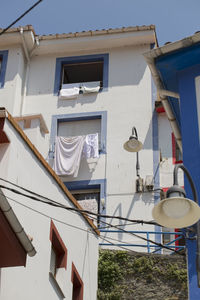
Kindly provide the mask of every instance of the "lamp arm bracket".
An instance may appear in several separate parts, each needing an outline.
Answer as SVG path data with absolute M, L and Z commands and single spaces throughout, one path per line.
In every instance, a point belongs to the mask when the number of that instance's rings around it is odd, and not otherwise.
M 174 169 L 173 176 L 174 181 L 174 185 L 178 185 L 178 170 L 179 168 L 183 170 L 186 175 L 191 187 L 194 199 L 194 200 L 198 205 L 198 198 L 196 189 L 191 176 L 189 172 L 186 167 L 182 164 L 177 164 Z

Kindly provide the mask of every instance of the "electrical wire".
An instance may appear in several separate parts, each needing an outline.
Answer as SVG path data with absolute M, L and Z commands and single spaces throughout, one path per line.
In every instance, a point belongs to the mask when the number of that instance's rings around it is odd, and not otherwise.
M 53 217 L 46 214 L 31 207 L 19 202 L 19 201 L 12 199 L 14 198 L 6 197 L 10 200 L 30 210 L 47 218 L 51 220 L 53 220 L 66 226 L 68 226 L 79 230 L 82 231 L 86 232 L 90 234 L 93 234 L 93 232 L 71 224 L 65 222 Z M 104 236 L 99 235 L 102 240 L 104 240 L 114 246 L 116 245 L 109 240 L 120 242 L 121 242 L 121 241 L 114 238 L 109 237 L 109 239 L 104 237 Z M 120 246 L 116 246 L 124 250 L 136 253 L 140 253 L 139 252 L 129 249 L 121 245 Z M 127 242 L 124 241 L 122 242 L 128 244 L 127 243 Z M 1 193 L 0 193 L 0 194 L 4 195 Z
M 172 251 L 180 255 L 182 255 L 177 251 L 166 246 L 149 239 L 147 239 L 141 236 L 131 232 L 129 232 L 123 229 L 118 227 L 118 226 L 110 224 L 102 220 L 99 222 L 110 226 L 111 227 L 121 230 L 123 232 L 138 238 L 143 240 L 147 242 L 150 242 L 162 248 L 164 248 L 168 250 Z M 29 196 L 24 194 L 17 191 L 17 194 L 23 195 L 24 196 L 29 197 Z M 8 189 L 9 190 L 13 192 L 13 189 L 7 188 L 9 187 L 3 187 Z M 70 212 L 77 213 L 80 211 L 73 211 L 73 210 Z M 51 205 L 61 208 L 60 207 L 60 206 L 52 204 Z M 17 201 L 9 197 L 6 198 L 10 199 L 15 201 Z M 42 201 L 43 203 L 48 204 L 50 204 L 44 201 Z M 30 196 L 30 198 L 36 198 Z M 0 187 L 2 187 L 1 184 Z M 39 201 L 39 199 L 36 200 Z M 94 216 L 93 219 L 95 219 Z M 14 190 L 15 191 L 16 193 L 16 190 Z
M 27 14 L 41 2 L 44 0 L 40 0 L 38 1 L 32 6 L 21 15 L 14 21 L 8 26 L 0 32 L 0 35 L 4 34 L 5 32 L 15 24 Z
M 96 213 L 91 212 L 87 210 L 83 210 L 78 208 L 69 207 L 65 205 L 60 204 L 60 203 L 42 195 L 36 193 L 25 188 L 15 184 L 7 180 L 0 178 L 0 180 L 11 184 L 31 194 L 32 194 L 49 201 L 44 201 L 35 197 L 27 195 L 18 191 L 12 188 L 7 187 L 3 185 L 0 185 L 0 188 L 3 188 L 11 191 L 12 192 L 19 194 L 25 197 L 32 198 L 30 199 L 34 200 L 47 204 L 57 207 L 63 208 L 64 209 L 71 210 L 79 212 L 83 214 L 87 214 L 94 215 L 98 217 L 107 218 L 117 219 L 125 221 L 127 221 L 139 224 L 158 225 L 158 226 L 160 225 L 153 221 L 135 220 L 134 220 L 119 216 L 108 215 Z

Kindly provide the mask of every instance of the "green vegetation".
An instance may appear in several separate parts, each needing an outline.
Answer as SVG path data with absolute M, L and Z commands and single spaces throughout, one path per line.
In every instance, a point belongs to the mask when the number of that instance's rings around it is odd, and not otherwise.
M 183 300 L 187 299 L 187 272 L 184 257 L 170 256 L 136 254 L 134 255 L 125 251 L 119 251 L 101 250 L 99 259 L 98 282 L 99 280 L 98 300 L 132 300 L 130 299 L 139 300 L 154 300 L 161 299 L 165 300 L 170 299 L 179 300 L 179 299 Z

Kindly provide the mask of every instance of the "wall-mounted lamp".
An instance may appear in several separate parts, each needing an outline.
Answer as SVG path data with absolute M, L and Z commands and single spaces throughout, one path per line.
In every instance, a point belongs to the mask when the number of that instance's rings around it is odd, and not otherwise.
M 141 150 L 143 145 L 142 144 L 138 139 L 137 131 L 135 127 L 133 127 L 132 130 L 132 134 L 129 138 L 129 140 L 124 143 L 124 149 L 129 152 L 137 152 Z
M 192 228 L 196 231 L 197 244 L 197 257 L 196 262 L 197 260 L 196 270 L 197 268 L 198 287 L 200 287 L 200 220 L 199 222 L 200 216 L 200 208 L 198 202 L 197 192 L 194 184 L 188 170 L 181 164 L 175 165 L 173 176 L 174 181 L 173 185 L 167 192 L 167 198 L 159 202 L 153 209 L 152 214 L 155 221 L 159 224 L 166 227 L 171 228 L 185 228 L 192 225 L 196 223 L 195 227 Z M 186 196 L 185 190 L 178 185 L 178 170 L 179 168 L 183 170 L 187 177 L 190 184 L 194 199 L 194 201 L 190 200 Z
M 135 127 L 133 127 L 132 130 L 132 134 L 129 138 L 129 140 L 124 143 L 124 149 L 129 152 L 136 152 L 136 174 L 138 178 L 136 180 L 136 192 L 142 192 L 143 190 L 143 180 L 140 176 L 140 172 L 139 157 L 139 153 L 138 153 L 142 148 L 143 145 L 142 144 L 138 139 L 138 136 L 137 131 Z

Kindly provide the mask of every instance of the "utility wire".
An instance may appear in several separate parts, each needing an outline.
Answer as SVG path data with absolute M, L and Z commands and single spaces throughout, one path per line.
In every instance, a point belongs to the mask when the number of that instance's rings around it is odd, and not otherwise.
M 32 6 L 21 15 L 14 21 L 8 26 L 0 32 L 0 35 L 4 34 L 7 30 L 15 24 L 27 14 L 41 2 L 44 0 L 40 0 L 38 1 Z
M 77 209 L 69 207 L 68 207 L 46 197 L 42 196 L 38 194 L 37 195 L 49 200 L 51 201 L 49 202 L 47 202 L 32 196 L 27 195 L 16 190 L 2 185 L 0 185 L 0 188 L 4 188 L 10 190 L 10 191 L 21 195 L 37 201 L 57 207 L 62 208 L 80 213 L 84 213 L 91 215 L 105 217 L 109 217 L 113 218 L 113 216 L 103 215 L 90 212 L 91 211 Z M 99 221 L 102 223 L 108 225 L 111 227 L 116 228 L 120 230 L 125 233 L 127 233 L 143 240 L 146 241 L 150 242 L 158 246 L 175 252 L 178 253 L 178 252 L 168 247 L 149 239 L 147 239 L 138 235 L 127 231 L 123 229 L 118 227 L 119 226 L 112 225 L 102 220 Z M 145 221 L 137 220 L 132 220 L 124 218 L 122 218 L 123 220 L 125 219 L 129 221 L 145 223 Z M 37 194 L 34 192 L 32 192 L 22 187 L 18 186 L 24 190 L 28 191 L 30 193 Z M 1 180 L 8 182 L 12 184 L 12 183 L 8 181 L 1 178 L 0 179 Z M 120 218 L 121 220 L 121 217 L 114 217 L 116 218 Z M 14 184 L 13 184 L 13 185 L 17 186 Z M 152 224 L 152 222 L 149 223 Z
M 179 255 L 183 255 L 177 251 L 166 246 L 149 239 L 147 239 L 141 236 L 131 232 L 129 232 L 123 229 L 118 227 L 117 225 L 113 225 L 106 222 L 102 220 L 99 222 L 110 226 L 111 227 L 118 229 L 123 232 L 138 238 L 143 240 L 147 242 L 151 242 L 151 243 L 156 245 L 162 248 L 164 248 L 179 254 Z M 13 192 L 24 196 L 32 199 L 33 197 L 34 199 L 34 200 L 47 204 L 48 204 L 61 208 L 67 208 L 64 206 L 60 206 L 50 202 L 50 203 L 47 202 L 36 198 L 31 196 L 29 196 L 13 189 L 6 187 L 0 185 L 0 188 L 5 188 Z M 77 210 L 74 212 L 73 210 L 70 212 L 77 213 L 81 211 Z M 87 213 L 90 214 L 90 212 Z
M 135 220 L 134 220 L 119 216 L 106 215 L 104 214 L 94 213 L 87 210 L 82 210 L 78 208 L 69 207 L 65 205 L 63 205 L 58 202 L 29 190 L 26 189 L 1 178 L 0 179 L 6 182 L 14 185 L 27 192 L 42 198 L 49 201 L 45 201 L 29 195 L 22 193 L 19 191 L 12 188 L 7 187 L 3 185 L 0 185 L 0 188 L 3 188 L 15 193 L 40 202 L 65 209 L 80 212 L 78 213 L 94 215 L 98 217 L 107 218 L 117 219 L 125 221 L 129 221 L 135 223 L 141 224 L 156 225 L 160 225 L 153 221 Z
M 68 226 L 79 230 L 82 231 L 86 232 L 90 234 L 93 234 L 93 232 L 71 224 L 67 223 L 56 218 L 50 216 L 42 212 L 32 208 L 31 207 L 17 201 L 12 198 L 9 197 L 7 198 L 14 202 L 28 209 L 49 219 L 53 220 L 66 226 Z M 122 242 L 117 239 L 109 237 L 110 238 L 105 238 L 105 237 L 100 235 L 100 237 L 103 241 L 104 240 L 114 246 L 116 245 L 110 241 L 113 241 Z M 140 253 L 138 252 L 127 248 L 122 245 L 118 246 L 116 246 L 124 250 L 136 253 Z M 127 244 L 128 242 L 123 241 L 123 243 L 125 243 Z M 4 195 L 1 193 L 0 193 L 0 194 Z

